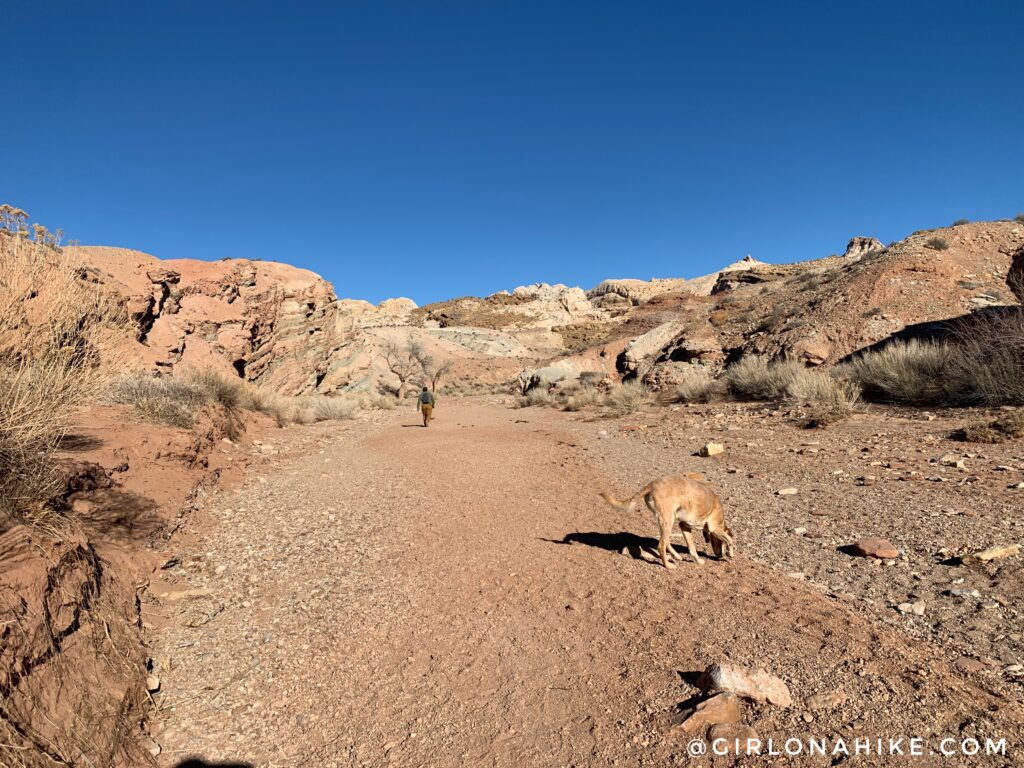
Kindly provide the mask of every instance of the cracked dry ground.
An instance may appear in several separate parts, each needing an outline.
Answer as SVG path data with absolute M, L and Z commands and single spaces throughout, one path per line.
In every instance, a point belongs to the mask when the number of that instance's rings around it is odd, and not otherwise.
M 796 737 L 999 736 L 1012 745 L 1009 757 L 971 759 L 966 765 L 1011 765 L 1021 756 L 1022 716 L 1018 700 L 951 666 L 942 650 L 746 555 L 757 543 L 740 539 L 740 555 L 731 562 L 682 563 L 674 572 L 619 553 L 624 545 L 653 530 L 645 510 L 627 516 L 604 505 L 596 494 L 604 486 L 621 491 L 622 464 L 597 447 L 603 423 L 587 424 L 550 410 L 513 411 L 496 400 L 444 402 L 431 429 L 417 427 L 413 409 L 362 415 L 357 422 L 285 430 L 267 438 L 280 450 L 239 487 L 214 498 L 206 524 L 196 521 L 179 566 L 166 572 L 175 585 L 151 586 L 146 609 L 152 623 L 163 617 L 152 641 L 162 683 L 151 727 L 167 767 L 191 756 L 269 766 L 565 766 L 708 764 L 686 757 L 687 737 L 667 731 L 665 722 L 678 704 L 696 694 L 691 674 L 718 660 L 763 668 L 786 679 L 796 703 L 787 710 L 745 702 L 743 717 L 764 739 Z M 838 708 L 809 712 L 803 703 L 806 695 L 837 690 L 849 696 Z M 729 508 L 739 527 L 756 509 Z M 852 765 L 892 764 L 891 758 L 860 757 Z M 804 757 L 799 765 L 830 765 L 833 758 Z M 679 450 L 679 469 L 694 468 L 694 458 Z M 744 758 L 744 764 L 767 764 L 769 758 Z

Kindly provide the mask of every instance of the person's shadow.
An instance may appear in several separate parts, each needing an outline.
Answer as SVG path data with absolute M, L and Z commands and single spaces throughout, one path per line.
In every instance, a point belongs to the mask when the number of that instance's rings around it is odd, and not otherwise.
M 204 760 L 196 758 L 191 758 L 175 764 L 175 768 L 255 768 L 252 763 L 244 762 L 208 762 Z

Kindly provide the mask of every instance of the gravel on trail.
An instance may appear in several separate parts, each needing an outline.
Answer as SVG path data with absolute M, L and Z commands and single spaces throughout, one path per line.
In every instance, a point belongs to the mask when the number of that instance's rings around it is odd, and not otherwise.
M 763 670 L 784 680 L 795 700 L 791 707 L 744 701 L 742 718 L 765 740 L 910 737 L 1003 738 L 1019 750 L 1024 727 L 1019 691 L 956 668 L 943 648 L 849 600 L 786 573 L 810 565 L 781 553 L 792 542 L 777 529 L 770 538 L 750 520 L 792 501 L 745 503 L 727 463 L 739 461 L 730 440 L 722 463 L 689 455 L 720 432 L 692 424 L 678 445 L 668 439 L 630 440 L 625 420 L 596 422 L 546 409 L 513 410 L 498 398 L 443 401 L 430 428 L 421 428 L 412 409 L 362 414 L 354 421 L 280 430 L 260 447 L 267 454 L 240 487 L 219 493 L 183 539 L 180 563 L 143 597 L 159 687 L 149 728 L 165 766 L 190 758 L 265 766 L 692 766 L 687 738 L 669 728 L 680 703 L 699 695 L 695 678 L 715 662 Z M 653 545 L 653 525 L 642 508 L 629 517 L 603 504 L 597 492 L 633 490 L 669 467 L 705 470 L 726 499 L 730 522 L 740 533 L 740 555 L 728 563 L 707 558 L 701 567 L 684 560 L 673 572 L 630 555 L 630 548 Z M 975 757 L 963 765 L 1012 765 L 1011 756 Z M 804 756 L 799 765 L 832 765 L 833 757 Z M 865 756 L 858 765 L 892 765 L 892 758 Z M 755 757 L 743 764 L 780 764 L 780 758 Z

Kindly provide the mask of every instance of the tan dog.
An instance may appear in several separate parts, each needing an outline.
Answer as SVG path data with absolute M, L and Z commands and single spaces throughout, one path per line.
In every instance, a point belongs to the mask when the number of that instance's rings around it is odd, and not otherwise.
M 734 547 L 731 530 L 726 526 L 722 504 L 716 494 L 703 482 L 703 476 L 694 472 L 684 475 L 668 475 L 653 481 L 627 500 L 618 500 L 603 492 L 601 496 L 614 507 L 630 512 L 641 497 L 657 518 L 660 528 L 658 553 L 666 569 L 676 566 L 668 560 L 670 555 L 677 560 L 682 556 L 672 547 L 670 539 L 674 525 L 678 522 L 682 530 L 689 554 L 695 563 L 701 563 L 692 535 L 694 531 L 703 530 L 705 539 L 711 544 L 717 557 L 731 557 Z

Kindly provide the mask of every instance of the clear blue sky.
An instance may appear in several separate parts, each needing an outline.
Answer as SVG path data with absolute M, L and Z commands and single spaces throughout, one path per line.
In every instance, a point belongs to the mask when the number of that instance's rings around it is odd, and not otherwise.
M 543 281 L 591 286 L 605 277 L 694 276 L 750 253 L 766 261 L 792 261 L 841 251 L 854 233 L 889 240 L 958 218 L 985 219 L 1012 216 L 1024 208 L 1024 4 L 1018 0 L 862 2 L 487 2 L 258 2 L 63 2 L 34 0 L 4 3 L 3 56 L 8 72 L 0 116 L 0 200 L 19 205 L 48 227 L 60 226 L 85 243 L 134 247 L 165 258 L 249 257 L 290 262 L 322 273 L 342 296 L 371 299 L 402 295 L 424 302 Z

